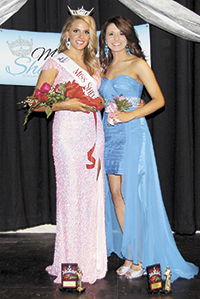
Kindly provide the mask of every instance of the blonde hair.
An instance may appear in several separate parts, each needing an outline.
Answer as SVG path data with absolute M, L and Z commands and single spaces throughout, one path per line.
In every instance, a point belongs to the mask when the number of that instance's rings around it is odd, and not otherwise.
M 67 50 L 66 41 L 66 34 L 65 36 L 66 31 L 69 31 L 74 21 L 78 20 L 82 20 L 86 22 L 89 26 L 90 37 L 88 45 L 85 47 L 84 52 L 84 63 L 86 64 L 88 71 L 91 76 L 97 73 L 98 69 L 99 69 L 99 65 L 98 61 L 96 57 L 97 49 L 97 44 L 98 40 L 96 32 L 96 25 L 94 19 L 90 16 L 86 16 L 74 15 L 76 16 L 71 16 L 67 21 L 63 28 L 60 40 L 60 44 L 58 50 L 59 53 L 63 52 Z

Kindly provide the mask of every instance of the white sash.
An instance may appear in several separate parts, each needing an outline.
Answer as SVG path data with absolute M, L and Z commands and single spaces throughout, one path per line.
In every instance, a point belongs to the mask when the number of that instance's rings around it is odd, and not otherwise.
M 68 73 L 70 73 L 78 84 L 83 87 L 85 95 L 87 95 L 93 98 L 95 98 L 99 96 L 97 89 L 97 81 L 92 77 L 83 69 L 73 61 L 73 60 L 63 53 L 61 53 L 50 58 L 54 59 L 57 63 L 58 63 L 64 68 L 66 69 Z

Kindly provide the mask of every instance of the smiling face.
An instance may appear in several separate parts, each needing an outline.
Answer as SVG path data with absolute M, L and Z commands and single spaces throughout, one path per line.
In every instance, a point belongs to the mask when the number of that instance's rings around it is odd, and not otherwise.
M 70 44 L 71 42 L 70 49 L 82 50 L 88 45 L 90 37 L 90 28 L 88 24 L 84 20 L 78 19 L 73 22 L 69 30 L 70 31 L 66 31 L 66 37 L 70 39 Z
M 112 52 L 117 52 L 125 50 L 126 44 L 127 44 L 127 40 L 126 37 L 122 31 L 118 29 L 116 25 L 113 23 L 112 23 L 107 27 L 106 32 L 106 41 L 108 45 Z

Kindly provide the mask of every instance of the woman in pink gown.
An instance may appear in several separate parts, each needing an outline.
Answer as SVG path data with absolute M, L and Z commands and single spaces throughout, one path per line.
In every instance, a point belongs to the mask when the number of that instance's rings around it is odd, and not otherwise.
M 104 136 L 100 113 L 98 110 L 97 115 L 97 120 L 96 125 L 93 112 L 87 113 L 88 106 L 80 102 L 76 97 L 67 101 L 58 103 L 53 105 L 53 109 L 55 113 L 53 125 L 53 154 L 55 166 L 56 180 L 57 211 L 55 248 L 53 265 L 47 267 L 48 274 L 58 277 L 53 281 L 56 283 L 61 283 L 61 263 L 78 263 L 83 273 L 82 281 L 85 282 L 93 283 L 98 279 L 105 277 L 107 269 L 107 260 L 105 230 L 104 203 L 104 177 L 103 160 Z M 59 54 L 49 59 L 43 66 L 36 88 L 40 88 L 44 81 L 54 85 L 74 80 L 83 87 L 85 94 L 95 98 L 99 96 L 98 89 L 100 85 L 99 66 L 95 56 L 97 48 L 97 40 L 95 23 L 92 17 L 88 16 L 71 16 L 67 22 L 63 29 L 59 50 Z M 95 145 L 94 151 L 92 155 L 95 160 L 95 165 L 91 166 L 92 162 L 88 160 L 88 152 Z M 42 112 L 42 107 L 38 109 Z

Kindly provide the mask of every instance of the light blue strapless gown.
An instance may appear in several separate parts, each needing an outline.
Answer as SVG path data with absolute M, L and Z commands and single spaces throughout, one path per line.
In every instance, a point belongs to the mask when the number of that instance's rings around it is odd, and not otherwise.
M 105 172 L 111 174 L 120 174 L 123 176 L 122 183 L 122 192 L 125 204 L 124 234 L 122 233 L 116 217 L 107 179 L 106 180 L 106 221 L 107 245 L 108 257 L 113 252 L 123 259 L 133 260 L 133 263 L 137 264 L 141 262 L 143 267 L 158 263 L 160 263 L 163 276 L 165 280 L 164 272 L 169 264 L 172 274 L 172 282 L 179 277 L 190 279 L 194 277 L 198 272 L 198 267 L 185 261 L 178 250 L 175 242 L 162 199 L 157 169 L 151 136 L 146 121 L 144 117 L 125 123 L 116 124 L 113 126 L 107 124 L 107 113 L 104 113 L 103 122 L 105 133 Z M 104 78 L 101 85 L 100 92 L 107 104 L 112 100 L 112 95 L 118 96 L 122 93 L 125 97 L 140 98 L 143 89 L 143 85 L 127 75 L 120 75 L 111 80 Z M 129 111 L 138 107 L 132 107 Z

